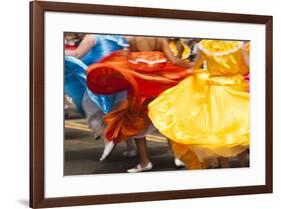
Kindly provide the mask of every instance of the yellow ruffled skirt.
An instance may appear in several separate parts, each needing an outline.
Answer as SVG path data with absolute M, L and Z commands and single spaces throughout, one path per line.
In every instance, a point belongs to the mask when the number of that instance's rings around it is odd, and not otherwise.
M 206 71 L 200 71 L 182 81 L 176 86 L 165 91 L 149 104 L 149 117 L 156 128 L 164 135 L 175 143 L 184 146 L 179 146 L 174 150 L 175 154 L 181 157 L 186 153 L 194 153 L 201 163 L 208 158 L 221 157 L 233 157 L 246 150 L 249 145 L 249 129 L 250 113 L 249 94 L 247 91 L 247 83 L 241 75 L 212 76 Z

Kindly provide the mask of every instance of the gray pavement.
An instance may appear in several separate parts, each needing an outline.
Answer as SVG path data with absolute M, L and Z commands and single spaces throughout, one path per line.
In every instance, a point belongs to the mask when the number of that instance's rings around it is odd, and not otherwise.
M 121 154 L 127 149 L 124 142 L 118 144 L 108 159 L 102 162 L 98 161 L 101 155 L 104 147 L 103 139 L 97 140 L 93 137 L 91 132 L 88 128 L 85 120 L 75 112 L 71 112 L 68 116 L 68 118 L 65 122 L 64 158 L 65 159 L 64 166 L 64 175 L 77 175 L 94 174 L 117 173 L 123 173 L 128 169 L 136 166 L 138 162 L 137 157 L 126 157 Z M 174 160 L 167 142 L 156 140 L 157 141 L 148 140 L 147 143 L 149 157 L 154 167 L 153 171 L 164 171 L 179 170 L 174 165 Z
M 123 142 L 118 144 L 109 158 L 102 162 L 98 161 L 101 155 L 104 147 L 103 139 L 97 140 L 92 136 L 92 133 L 87 126 L 86 120 L 77 113 L 72 111 L 68 114 L 68 118 L 65 122 L 64 158 L 64 175 L 78 175 L 97 174 L 120 173 L 124 173 L 128 169 L 136 166 L 138 162 L 137 157 L 126 157 L 121 154 L 125 151 L 125 143 Z M 149 139 L 147 141 L 148 153 L 151 161 L 154 167 L 152 172 L 161 171 L 167 171 L 178 170 L 174 164 L 174 159 L 168 145 L 168 143 L 162 140 L 157 140 Z M 236 158 L 232 158 L 230 162 L 231 167 L 239 167 L 238 162 Z

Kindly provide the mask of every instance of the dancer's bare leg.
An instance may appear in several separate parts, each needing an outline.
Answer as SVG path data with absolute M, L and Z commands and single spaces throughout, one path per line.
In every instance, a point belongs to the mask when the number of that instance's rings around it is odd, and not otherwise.
M 139 160 L 139 164 L 142 168 L 143 167 L 147 166 L 150 161 L 149 160 L 148 154 L 147 152 L 147 148 L 146 139 L 144 138 L 136 138 L 135 141 L 137 149 L 138 156 Z
M 137 149 L 139 161 L 139 163 L 135 168 L 129 169 L 126 171 L 130 173 L 135 173 L 144 171 L 148 171 L 152 169 L 153 165 L 152 164 L 149 160 L 148 154 L 147 151 L 146 139 L 144 138 L 136 138 L 135 141 Z

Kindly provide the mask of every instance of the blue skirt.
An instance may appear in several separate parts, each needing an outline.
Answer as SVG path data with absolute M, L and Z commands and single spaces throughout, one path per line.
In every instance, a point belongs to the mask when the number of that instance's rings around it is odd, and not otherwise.
M 91 100 L 105 113 L 106 113 L 110 112 L 112 108 L 115 103 L 117 96 L 116 94 L 112 95 L 98 95 L 93 93 L 88 90 L 86 83 L 86 72 L 87 66 L 80 60 L 74 57 L 70 56 L 65 56 L 64 65 L 64 86 L 65 94 L 66 94 L 70 97 L 71 97 L 78 110 L 79 111 L 84 114 L 84 112 L 82 106 L 82 100 L 85 93 L 87 93 Z

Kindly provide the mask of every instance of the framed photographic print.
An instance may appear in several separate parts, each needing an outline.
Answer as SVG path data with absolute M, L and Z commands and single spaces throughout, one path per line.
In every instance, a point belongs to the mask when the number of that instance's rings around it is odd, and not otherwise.
M 272 25 L 273 17 L 269 16 L 132 7 L 34 1 L 30 3 L 30 207 L 37 208 L 176 199 L 266 193 L 272 193 Z

